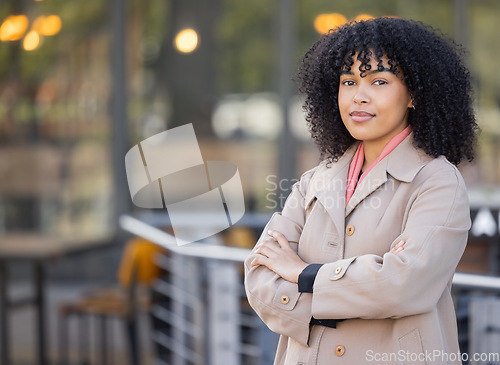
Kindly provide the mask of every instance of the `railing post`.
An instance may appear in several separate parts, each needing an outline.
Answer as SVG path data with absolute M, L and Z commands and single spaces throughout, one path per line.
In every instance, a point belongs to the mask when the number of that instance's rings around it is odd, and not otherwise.
M 208 344 L 211 350 L 210 361 L 211 365 L 227 364 L 236 365 L 240 365 L 240 347 L 241 341 L 239 327 L 240 322 L 239 313 L 240 313 L 239 302 L 240 275 L 235 264 L 231 262 L 213 260 L 208 261 L 209 312 L 209 332 L 210 334 Z

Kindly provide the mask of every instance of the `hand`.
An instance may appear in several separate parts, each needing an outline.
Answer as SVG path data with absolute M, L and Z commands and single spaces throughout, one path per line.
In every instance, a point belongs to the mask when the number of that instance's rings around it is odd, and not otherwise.
M 404 244 L 407 243 L 403 240 L 402 240 L 392 248 L 390 252 L 394 254 L 398 254 L 400 252 L 404 249 Z
M 286 238 L 282 233 L 275 231 L 268 231 L 268 235 L 274 239 L 265 239 L 254 252 L 258 255 L 251 263 L 251 267 L 262 265 L 273 271 L 284 279 L 293 283 L 297 283 L 299 275 L 308 264 L 303 261 L 291 247 L 290 244 Z

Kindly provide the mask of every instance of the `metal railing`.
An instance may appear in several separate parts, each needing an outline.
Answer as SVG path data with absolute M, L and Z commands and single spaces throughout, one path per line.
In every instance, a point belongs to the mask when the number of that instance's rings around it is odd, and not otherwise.
M 277 342 L 278 336 L 270 331 L 248 305 L 244 290 L 242 264 L 251 250 L 246 249 L 208 244 L 193 243 L 178 247 L 174 236 L 130 216 L 121 216 L 120 225 L 125 231 L 147 239 L 165 248 L 167 253 L 156 258 L 156 263 L 164 272 L 153 285 L 153 303 L 151 311 L 153 331 L 153 340 L 156 346 L 156 364 L 183 364 L 216 365 L 222 364 L 241 365 L 262 365 L 272 363 Z
M 147 239 L 163 247 L 168 251 L 168 255 L 159 257 L 157 263 L 166 273 L 155 285 L 155 290 L 161 298 L 153 307 L 152 316 L 162 320 L 166 327 L 162 330 L 155 330 L 153 337 L 159 346 L 167 349 L 166 354 L 160 356 L 158 363 L 181 364 L 267 364 L 272 363 L 277 337 L 262 323 L 249 306 L 244 293 L 242 271 L 242 263 L 251 251 L 247 249 L 210 244 L 194 243 L 183 246 L 178 246 L 174 237 L 164 231 L 131 216 L 121 216 L 120 225 L 125 231 Z M 452 288 L 455 295 L 467 295 L 465 314 L 456 314 L 468 323 L 476 323 L 470 319 L 469 307 L 479 307 L 473 302 L 483 302 L 484 294 L 475 299 L 468 293 L 500 294 L 500 278 L 473 274 L 455 273 Z M 491 333 L 491 324 L 483 329 L 471 328 L 467 324 L 465 331 L 466 342 L 465 350 L 470 351 L 469 341 L 475 347 L 474 343 L 485 342 L 480 340 L 468 341 L 470 336 Z M 489 296 L 487 305 L 500 307 L 500 301 L 493 302 Z M 470 364 L 483 364 L 471 361 Z
M 500 277 L 493 277 L 482 275 L 460 273 L 458 272 L 454 274 L 453 283 L 453 288 L 457 289 L 480 290 L 485 290 L 489 292 L 493 292 L 500 293 Z

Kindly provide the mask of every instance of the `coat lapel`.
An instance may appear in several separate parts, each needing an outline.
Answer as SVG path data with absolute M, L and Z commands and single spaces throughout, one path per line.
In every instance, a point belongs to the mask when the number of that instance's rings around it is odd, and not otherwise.
M 411 182 L 421 168 L 434 158 L 427 155 L 424 151 L 413 146 L 413 132 L 388 155 L 375 166 L 356 189 L 347 206 L 345 205 L 346 193 L 346 184 L 349 166 L 359 143 L 357 142 L 350 147 L 339 160 L 327 168 L 324 161 L 312 178 L 306 196 L 306 208 L 317 197 L 341 233 L 344 229 L 345 218 L 367 197 L 386 183 L 390 175 L 397 180 L 405 182 Z
M 386 158 L 380 161 L 368 174 L 363 180 L 356 188 L 354 192 L 345 209 L 345 216 L 347 217 L 357 205 L 361 203 L 364 199 L 381 186 L 388 180 L 386 170 L 387 162 Z
M 346 184 L 349 166 L 359 143 L 356 143 L 350 147 L 338 161 L 331 164 L 330 167 L 326 167 L 326 161 L 323 161 L 309 183 L 309 187 L 305 198 L 306 210 L 316 197 L 327 212 L 340 235 L 344 232 L 345 207 L 346 193 Z
M 387 182 L 389 174 L 397 180 L 409 183 L 413 180 L 422 167 L 434 158 L 427 155 L 424 151 L 413 146 L 413 131 L 390 153 L 375 166 L 356 189 L 345 210 L 346 218 L 353 210 L 359 204 L 372 193 Z

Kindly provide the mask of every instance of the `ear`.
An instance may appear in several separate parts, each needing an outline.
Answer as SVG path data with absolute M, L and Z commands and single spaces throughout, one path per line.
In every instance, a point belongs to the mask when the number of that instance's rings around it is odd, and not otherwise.
M 415 109 L 415 106 L 414 99 L 413 95 L 410 94 L 410 100 L 408 104 L 408 108 Z

